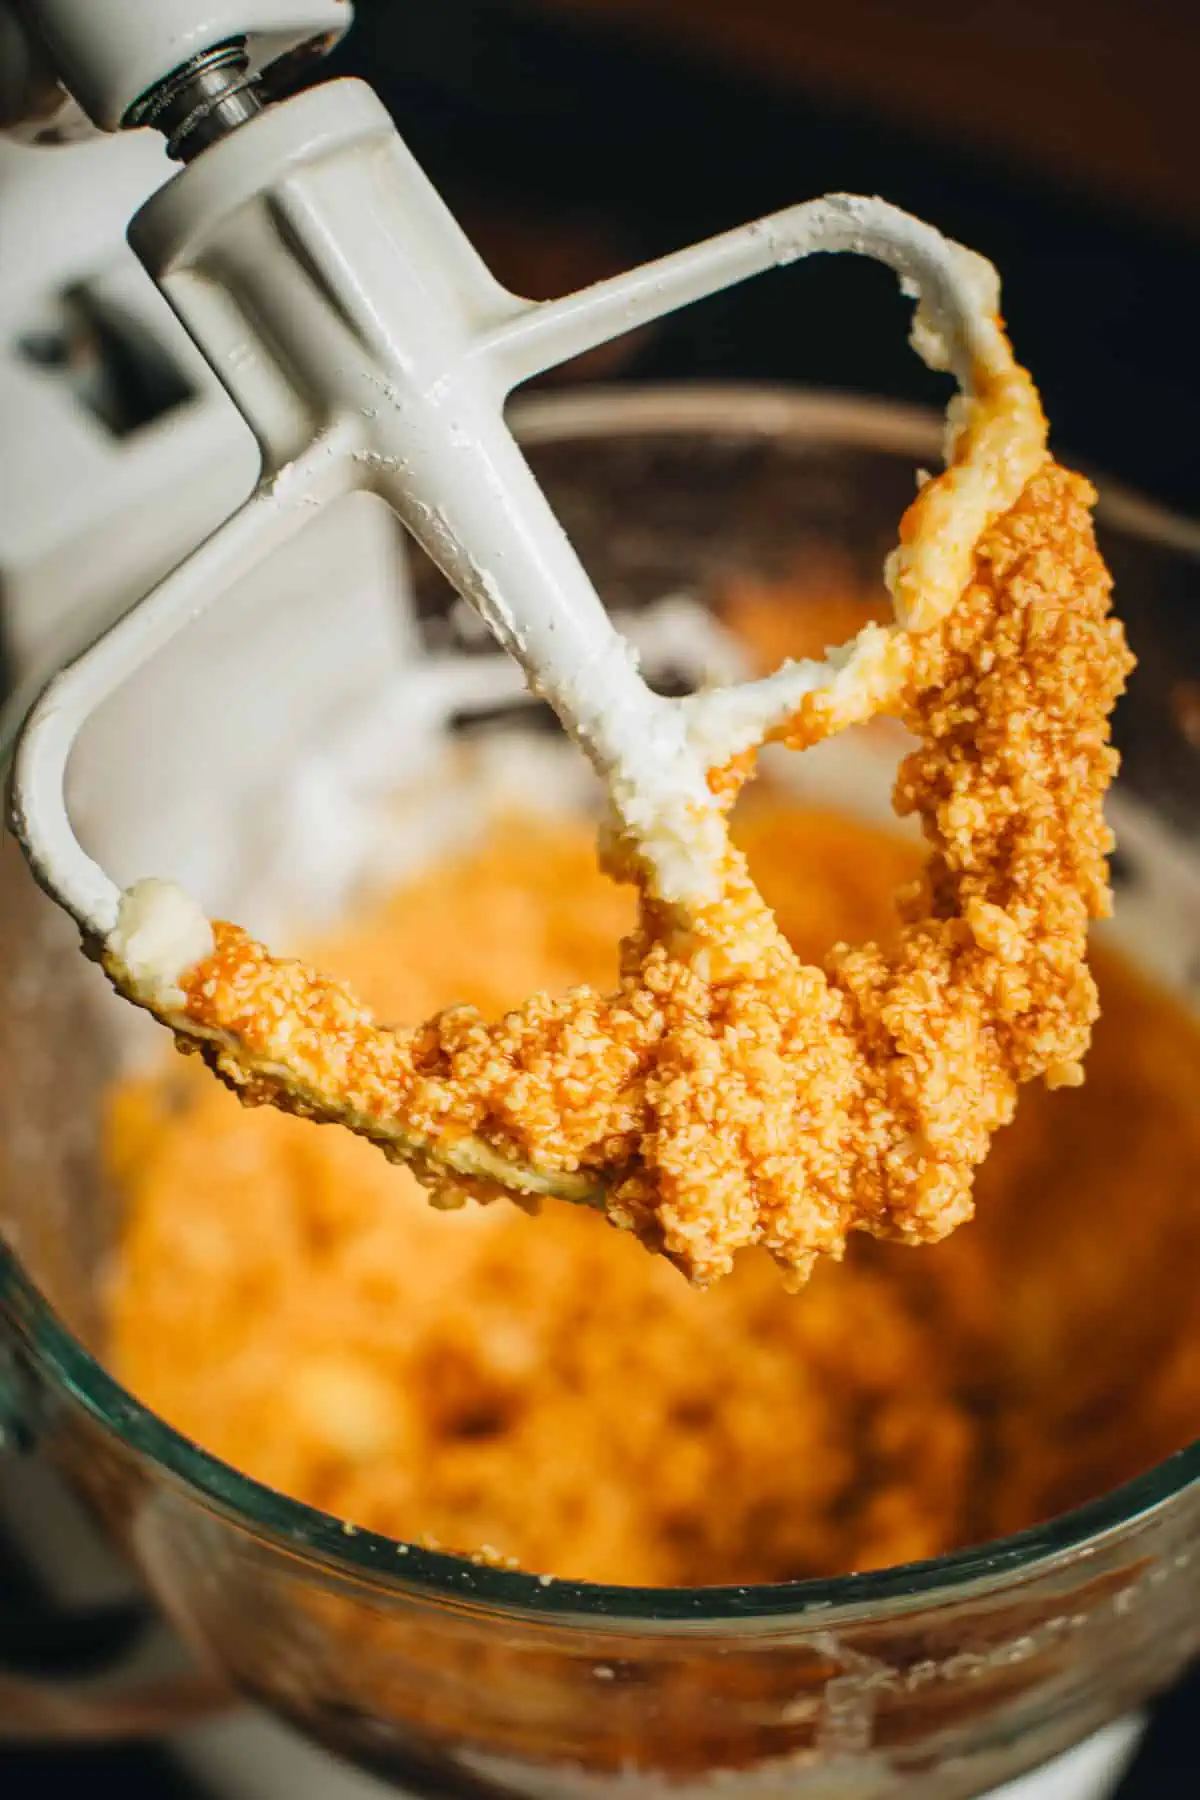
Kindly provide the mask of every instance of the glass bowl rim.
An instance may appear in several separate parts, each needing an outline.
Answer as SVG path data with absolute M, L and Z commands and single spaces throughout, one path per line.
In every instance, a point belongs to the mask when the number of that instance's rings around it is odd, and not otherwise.
M 497 1567 L 361 1529 L 271 1489 L 203 1450 L 138 1401 L 73 1337 L 0 1237 L 0 1304 L 11 1306 L 26 1356 L 104 1430 L 232 1525 L 344 1582 L 415 1600 L 454 1603 L 504 1616 L 534 1615 L 549 1624 L 585 1626 L 591 1630 L 718 1633 L 833 1623 L 960 1596 L 1049 1568 L 1144 1520 L 1200 1485 L 1200 1440 L 1093 1501 L 1018 1533 L 928 1560 L 841 1576 L 784 1583 L 694 1588 L 624 1587 L 549 1577 Z M 929 457 L 940 453 L 943 420 L 931 411 L 868 396 L 711 382 L 567 390 L 520 400 L 511 410 L 513 427 L 526 445 L 633 432 L 788 437 Z M 1103 479 L 1098 516 L 1120 529 L 1200 559 L 1200 526 Z M 9 708 L 0 763 L 7 763 L 12 733 L 25 708 Z

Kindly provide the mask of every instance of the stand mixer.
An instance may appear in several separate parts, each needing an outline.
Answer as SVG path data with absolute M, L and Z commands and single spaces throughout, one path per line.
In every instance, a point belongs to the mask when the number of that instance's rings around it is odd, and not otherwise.
M 295 284 L 295 269 L 312 273 L 312 245 L 298 244 L 294 235 L 286 237 L 288 259 L 296 258 L 288 277 L 288 301 L 268 303 L 264 298 L 267 278 L 258 264 L 254 232 L 232 233 L 218 244 L 204 236 L 205 271 L 197 276 L 197 266 L 184 266 L 190 256 L 181 254 L 177 265 L 168 228 L 173 216 L 181 232 L 186 221 L 170 209 L 183 200 L 164 203 L 159 212 L 164 236 L 154 237 L 154 213 L 143 214 L 143 230 L 134 236 L 145 260 L 249 417 L 252 417 L 264 456 L 263 487 L 236 533 L 219 541 L 222 560 L 217 564 L 218 540 L 212 540 L 190 571 L 187 589 L 173 584 L 171 607 L 158 614 L 164 634 L 193 608 L 204 605 L 205 583 L 211 580 L 214 589 L 228 585 L 231 564 L 240 570 L 271 554 L 276 540 L 271 533 L 287 534 L 290 517 L 301 522 L 359 481 L 387 498 L 456 583 L 476 602 L 503 636 L 507 627 L 494 596 L 479 578 L 488 563 L 476 557 L 474 566 L 438 535 L 435 518 L 421 514 L 419 487 L 408 485 L 408 472 L 389 464 L 388 459 L 399 454 L 373 438 L 379 417 L 368 418 L 362 408 L 376 408 L 378 414 L 395 407 L 395 401 L 373 385 L 363 404 L 361 393 L 336 385 L 336 407 L 354 419 L 354 433 L 367 432 L 371 441 L 365 443 L 355 434 L 351 440 L 313 437 L 314 417 L 324 419 L 334 408 L 323 374 L 317 400 L 312 399 L 311 371 L 307 371 L 304 384 L 308 398 L 298 405 L 294 393 L 294 369 L 300 365 L 288 361 L 286 381 L 270 379 L 272 357 L 257 361 L 252 354 L 239 356 L 233 338 L 237 329 L 244 329 L 247 317 L 262 321 L 269 303 L 276 305 L 276 332 L 284 329 L 290 358 L 304 352 L 320 338 L 332 341 L 345 296 L 337 308 L 330 303 L 330 294 L 338 287 L 316 295 L 319 305 L 305 310 L 313 291 Z M 258 128 L 269 121 L 272 127 L 294 107 L 309 109 L 301 119 L 300 111 L 292 112 L 296 132 L 280 130 L 273 152 L 279 159 L 269 180 L 295 184 L 300 164 L 307 160 L 302 140 L 316 140 L 316 150 L 344 153 L 347 163 L 371 160 L 366 152 L 372 145 L 379 163 L 392 156 L 396 145 L 391 125 L 360 90 L 340 89 L 355 96 L 344 108 L 340 100 L 323 112 L 332 90 L 288 103 L 263 120 L 253 89 L 244 84 L 260 73 L 268 90 L 273 80 L 281 82 L 297 53 L 303 58 L 313 44 L 348 25 L 348 8 L 340 4 L 300 7 L 262 6 L 225 8 L 213 31 L 222 34 L 217 54 L 210 58 L 208 44 L 200 44 L 174 16 L 192 9 L 161 6 L 154 8 L 153 33 L 163 43 L 152 56 L 147 48 L 147 9 L 126 5 L 104 10 L 100 5 L 87 5 L 88 25 L 110 12 L 103 31 L 95 30 L 108 46 L 116 46 L 122 27 L 126 28 L 126 41 L 135 34 L 138 40 L 136 73 L 133 73 L 135 56 L 123 49 L 89 87 L 80 62 L 67 59 L 67 45 L 73 9 L 59 6 L 24 7 L 21 20 L 33 20 L 45 45 L 53 47 L 59 67 L 81 99 L 85 98 L 95 121 L 110 130 L 123 120 L 165 127 L 169 143 L 187 165 L 186 178 L 206 173 L 206 156 L 215 155 L 222 144 L 232 145 L 245 127 L 258 135 L 263 146 L 261 165 L 247 178 L 248 187 L 237 189 L 251 212 L 268 183 L 266 141 Z M 560 315 L 558 345 L 563 356 L 574 355 L 586 341 L 599 341 L 600 326 L 625 329 L 619 321 L 627 316 L 629 326 L 653 315 L 650 300 L 644 313 L 633 309 L 626 315 L 621 309 L 628 304 L 628 294 L 618 302 L 615 288 L 611 315 L 601 309 L 585 323 L 587 330 L 597 327 L 597 340 L 587 339 L 583 325 L 577 339 L 565 312 Z M 73 894 L 93 929 L 108 917 L 105 907 L 111 903 L 112 887 L 90 886 L 87 872 L 74 865 L 81 884 L 72 887 L 69 874 L 64 886 L 68 899 Z M 340 181 L 319 168 L 316 151 L 306 164 L 304 179 L 319 187 L 321 197 L 332 199 L 326 219 L 341 220 Z M 229 158 L 219 178 L 214 164 L 205 203 L 214 210 L 234 211 L 234 190 L 218 195 L 218 183 L 231 180 L 233 165 Z M 68 129 L 65 109 L 54 111 L 45 82 L 29 84 L 42 96 L 41 117 L 54 117 L 53 130 L 60 133 Z M 145 634 L 136 646 L 131 635 L 125 638 L 125 651 L 136 650 L 138 660 L 154 647 L 146 615 L 140 615 L 138 631 Z M 162 100 L 154 118 L 141 111 L 136 120 L 129 112 L 152 87 Z M 229 506 L 241 498 L 234 478 L 247 468 L 243 444 L 236 470 L 228 471 L 226 492 Z M 513 306 L 512 314 L 501 317 L 501 301 L 491 328 L 500 334 L 512 320 L 520 321 L 515 308 L 521 304 L 504 295 L 503 306 Z M 240 321 L 227 312 L 219 293 L 236 289 L 244 310 Z M 609 640 L 606 626 L 592 614 L 592 627 L 597 635 L 587 643 L 603 647 Z M 419 209 L 429 205 L 429 192 L 415 182 L 410 191 Z M 479 267 L 464 256 L 454 267 L 474 281 Z M 754 252 L 768 268 L 778 259 L 767 253 L 763 233 Z M 533 363 L 519 365 L 514 348 L 513 381 L 532 371 Z M 363 277 L 349 284 L 366 302 L 370 285 Z M 502 392 L 498 381 L 488 397 L 498 418 Z M 225 36 L 245 37 L 245 45 L 234 51 L 225 48 Z M 104 680 L 121 678 L 111 661 L 99 669 Z M 539 355 L 549 341 L 537 338 L 530 324 L 528 342 L 541 346 L 530 352 Z M 449 450 L 443 447 L 432 474 L 446 470 Z M 519 347 L 523 336 L 515 323 L 506 342 Z M 516 492 L 529 492 L 527 475 L 517 476 Z M 41 714 L 41 721 L 57 731 L 52 710 Z M 60 730 L 57 741 L 64 759 L 70 745 Z M 173 79 L 181 63 L 175 57 L 188 59 L 183 79 Z M 195 534 L 217 523 L 220 506 Z M 696 294 L 680 294 L 663 300 L 664 307 Z M 62 687 L 49 700 L 50 708 L 65 697 Z M 3 30 L 10 30 L 14 18 L 0 14 Z M 614 759 L 603 748 L 598 757 L 611 767 Z M 212 271 L 219 270 L 220 289 L 207 278 Z M 37 72 L 40 58 L 28 57 L 29 70 Z M 336 384 L 344 383 L 345 365 L 336 370 Z M 47 754 L 51 763 L 59 753 L 52 742 Z M 271 529 L 264 528 L 269 513 L 275 515 Z M 194 52 L 204 66 L 197 68 L 191 60 Z M 313 357 L 313 364 L 322 363 L 325 352 Z M 554 574 L 561 572 L 562 560 L 553 564 Z M 481 279 L 477 293 L 485 293 L 486 284 Z M 328 236 L 321 242 L 323 251 L 332 241 Z M 435 513 L 446 505 L 443 498 L 434 509 Z M 193 193 L 202 194 L 199 184 L 193 184 Z M 215 9 L 209 8 L 206 17 L 211 21 Z M 331 468 L 341 457 L 344 467 Z M 20 41 L 27 45 L 31 41 L 24 33 Z M 547 625 L 547 637 L 558 629 Z M 383 151 L 384 139 L 393 149 Z M 345 274 L 344 260 L 336 265 Z
M 366 87 L 338 82 L 264 108 L 278 66 L 331 40 L 345 23 L 345 7 L 229 9 L 199 26 L 174 2 L 147 21 L 136 9 L 48 5 L 23 12 L 66 85 L 101 129 L 153 126 L 185 168 L 134 219 L 130 241 L 252 427 L 263 459 L 252 500 L 91 652 L 54 681 L 30 717 L 14 760 L 13 824 L 39 882 L 75 917 L 87 946 L 108 948 L 130 977 L 123 991 L 179 1029 L 166 997 L 178 991 L 171 969 L 198 961 L 212 941 L 202 912 L 157 881 L 123 897 L 77 842 L 62 798 L 66 767 L 80 725 L 131 673 L 196 618 L 232 578 L 277 553 L 314 515 L 356 491 L 380 495 L 522 669 L 532 692 L 547 700 L 606 785 L 615 837 L 646 873 L 657 900 L 684 910 L 718 898 L 725 836 L 710 773 L 757 746 L 812 693 L 828 694 L 841 726 L 869 716 L 885 702 L 890 637 L 941 619 L 965 587 L 978 534 L 1013 503 L 1043 455 L 1046 432 L 1032 385 L 1013 362 L 998 322 L 998 289 L 990 266 L 884 202 L 842 195 L 801 204 L 560 300 L 534 305 L 507 292 L 488 272 Z M 961 392 L 949 419 L 949 472 L 924 493 L 886 570 L 897 618 L 819 661 L 794 661 L 762 681 L 673 700 L 648 687 L 503 422 L 503 402 L 516 384 L 680 306 L 769 269 L 829 250 L 870 256 L 890 266 L 918 305 L 912 343 L 929 366 L 953 371 Z M 453 1168 L 523 1190 L 592 1200 L 587 1187 L 500 1162 L 471 1141 L 447 1153 Z M 417 1138 L 392 1149 L 419 1157 L 428 1147 Z M 28 57 L 27 94 L 37 91 L 36 55 Z

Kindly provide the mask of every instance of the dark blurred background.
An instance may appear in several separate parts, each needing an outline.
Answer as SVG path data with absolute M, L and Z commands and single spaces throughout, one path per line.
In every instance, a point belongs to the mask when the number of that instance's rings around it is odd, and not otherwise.
M 984 252 L 1000 267 L 1016 349 L 1040 382 L 1061 454 L 1111 473 L 1181 507 L 1200 509 L 1200 344 L 1200 6 L 1193 0 L 827 0 L 470 0 L 358 0 L 358 25 L 334 65 L 374 80 L 410 144 L 506 283 L 542 298 L 795 200 L 835 188 L 881 193 Z M 885 272 L 843 259 L 818 259 L 678 314 L 648 337 L 600 355 L 575 377 L 773 379 L 940 402 L 944 394 L 906 348 L 906 315 Z

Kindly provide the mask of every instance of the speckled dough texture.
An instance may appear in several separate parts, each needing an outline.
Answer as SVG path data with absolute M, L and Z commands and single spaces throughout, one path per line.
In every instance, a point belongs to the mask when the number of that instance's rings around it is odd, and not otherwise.
M 895 946 L 837 944 L 818 965 L 795 955 L 730 843 L 719 901 L 681 913 L 642 887 L 638 923 L 622 944 L 619 986 L 538 992 L 497 1020 L 458 1004 L 415 1029 L 383 1030 L 349 988 L 269 953 L 235 925 L 218 924 L 214 953 L 186 976 L 183 1049 L 199 1048 L 244 1100 L 341 1120 L 414 1164 L 440 1205 L 495 1197 L 495 1184 L 446 1170 L 444 1155 L 461 1143 L 574 1180 L 610 1217 L 703 1286 L 729 1274 L 738 1251 L 761 1246 L 798 1287 L 821 1255 L 841 1257 L 851 1231 L 917 1243 L 940 1239 L 971 1215 L 974 1174 L 1025 1083 L 1077 1085 L 1098 1005 L 1086 959 L 1088 921 L 1109 911 L 1103 798 L 1116 767 L 1108 720 L 1131 663 L 1091 526 L 1092 488 L 1047 458 L 1015 504 L 976 545 L 974 576 L 955 608 L 932 630 L 881 637 L 880 680 L 919 746 L 901 765 L 894 796 L 898 813 L 918 816 L 930 850 L 925 872 L 899 896 L 904 928 Z M 813 694 L 776 735 L 800 748 L 843 726 L 836 694 Z M 745 759 L 714 782 L 730 802 L 750 769 Z M 640 867 L 633 856 L 617 871 L 637 885 Z
M 113 1095 L 110 1164 L 126 1209 L 111 1309 L 110 1357 L 117 1374 L 182 1432 L 265 1482 L 363 1526 L 564 1577 L 666 1585 L 777 1580 L 904 1562 L 1019 1528 L 1100 1493 L 1189 1441 L 1200 1427 L 1200 1324 L 1193 1293 L 1200 1234 L 1200 1031 L 1109 955 L 1096 954 L 1103 1008 L 1082 1089 L 1029 1092 L 978 1174 L 979 1218 L 939 1246 L 918 1250 L 857 1235 L 842 1265 L 822 1264 L 803 1293 L 789 1297 L 763 1251 L 742 1252 L 730 1277 L 703 1294 L 593 1212 L 549 1200 L 538 1219 L 505 1204 L 435 1213 L 415 1180 L 352 1134 L 241 1106 L 194 1062 L 171 1057 L 162 1071 Z M 419 1016 L 450 990 L 494 1016 L 532 990 L 612 985 L 616 942 L 634 924 L 635 896 L 599 875 L 587 823 L 503 819 L 471 850 L 439 863 L 309 951 L 342 970 L 383 1018 Z M 813 959 L 840 934 L 897 948 L 892 890 L 915 877 L 920 852 L 899 836 L 771 799 L 759 784 L 733 822 L 756 883 L 800 958 Z

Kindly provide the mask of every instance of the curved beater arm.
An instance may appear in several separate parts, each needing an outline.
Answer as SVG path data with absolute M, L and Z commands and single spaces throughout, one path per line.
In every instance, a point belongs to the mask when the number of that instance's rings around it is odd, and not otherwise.
M 995 348 L 988 315 L 979 310 L 979 291 L 971 288 L 962 250 L 931 227 L 881 200 L 837 193 L 792 206 L 556 300 L 538 303 L 481 338 L 478 349 L 509 388 L 599 345 L 736 284 L 814 254 L 846 252 L 867 256 L 888 266 L 921 297 L 950 349 L 953 370 L 964 388 L 970 385 L 976 363 L 989 360 Z
M 262 488 L 229 521 L 88 651 L 51 680 L 28 716 L 15 748 L 10 780 L 10 824 L 41 887 L 72 915 L 86 941 L 103 942 L 116 923 L 121 890 L 80 846 L 72 828 L 64 797 L 67 769 L 77 737 L 88 717 L 155 653 L 205 611 L 234 581 L 278 550 L 312 519 L 311 507 L 294 504 L 284 491 Z M 352 462 L 322 440 L 311 449 L 307 466 L 296 471 L 310 501 L 321 505 L 349 491 Z

